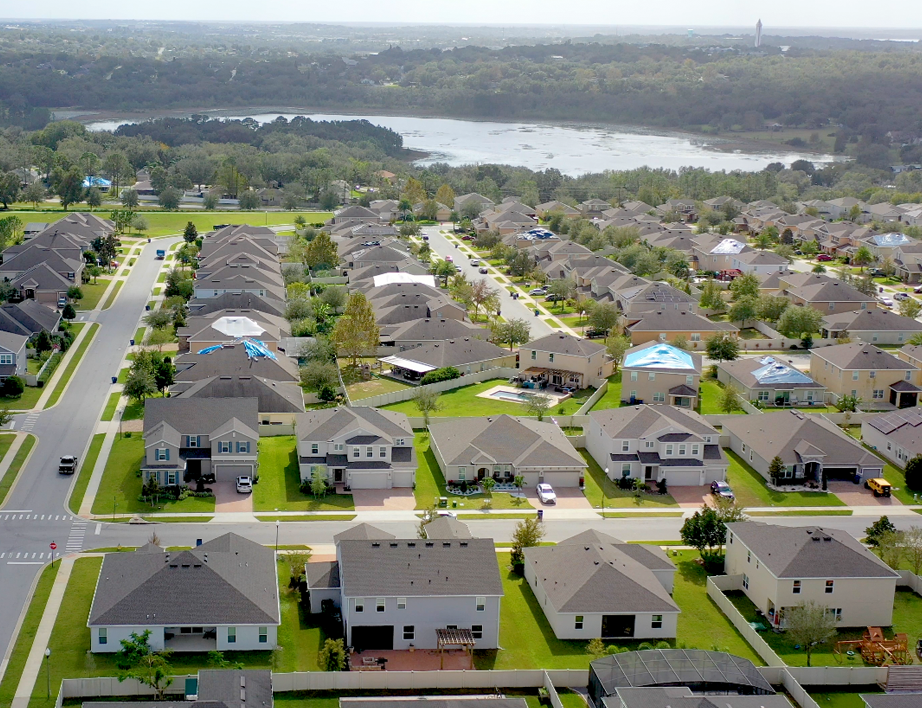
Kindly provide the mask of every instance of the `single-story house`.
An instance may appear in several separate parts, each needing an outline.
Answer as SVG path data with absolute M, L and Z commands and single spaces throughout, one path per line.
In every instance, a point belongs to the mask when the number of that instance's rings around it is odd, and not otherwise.
M 922 453 L 922 408 L 914 407 L 880 414 L 862 420 L 862 441 L 883 456 L 899 467 L 905 467 L 907 462 Z
M 421 346 L 393 355 L 382 357 L 379 361 L 391 367 L 391 375 L 414 381 L 418 380 L 427 373 L 440 368 L 453 367 L 463 375 L 499 367 L 515 368 L 517 355 L 490 342 L 477 338 L 465 337 L 460 339 L 452 339 Z
M 904 344 L 914 335 L 922 331 L 922 324 L 916 320 L 881 308 L 874 308 L 840 313 L 824 316 L 821 328 L 821 337 L 826 338 L 838 338 L 846 334 L 867 343 L 878 344 Z
M 823 405 L 825 388 L 805 374 L 772 356 L 740 358 L 736 360 L 720 362 L 717 366 L 717 378 L 722 384 L 735 386 L 743 399 L 766 406 L 798 406 Z

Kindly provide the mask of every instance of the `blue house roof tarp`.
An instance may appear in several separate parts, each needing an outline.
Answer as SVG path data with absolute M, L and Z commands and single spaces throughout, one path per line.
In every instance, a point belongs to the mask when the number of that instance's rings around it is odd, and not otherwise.
M 809 376 L 770 357 L 766 357 L 759 362 L 764 365 L 752 372 L 757 381 L 763 384 L 811 384 L 815 383 Z
M 83 186 L 85 188 L 94 187 L 108 189 L 112 187 L 112 181 L 96 176 L 89 176 L 84 179 Z
M 695 365 L 692 356 L 687 352 L 671 345 L 663 343 L 628 354 L 625 358 L 623 366 L 627 368 L 663 368 L 695 371 Z

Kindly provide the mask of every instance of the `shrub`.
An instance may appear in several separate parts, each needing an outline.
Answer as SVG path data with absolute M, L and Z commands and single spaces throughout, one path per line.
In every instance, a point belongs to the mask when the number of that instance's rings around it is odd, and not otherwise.
M 443 381 L 452 380 L 460 377 L 460 373 L 455 367 L 444 367 L 442 368 L 433 370 L 424 375 L 420 381 L 420 385 L 426 385 Z
M 24 382 L 19 376 L 9 376 L 3 383 L 2 390 L 4 396 L 16 398 L 21 396 L 26 388 Z

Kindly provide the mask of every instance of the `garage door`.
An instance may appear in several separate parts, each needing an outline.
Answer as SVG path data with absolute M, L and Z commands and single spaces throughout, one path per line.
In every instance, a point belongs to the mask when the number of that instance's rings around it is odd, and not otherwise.
M 352 628 L 352 644 L 357 651 L 376 650 L 393 650 L 394 626 L 357 626 Z
M 408 470 L 404 471 L 395 471 L 393 474 L 393 486 L 405 488 L 413 486 L 414 474 L 413 470 Z
M 857 471 L 857 467 L 823 467 L 828 480 L 853 480 Z
M 238 476 L 251 476 L 253 471 L 251 465 L 240 465 L 220 464 L 214 466 L 214 470 L 216 482 L 234 482 Z
M 349 472 L 350 487 L 353 489 L 386 489 L 390 487 L 390 478 L 388 473 L 355 471 Z
M 580 474 L 576 473 L 554 472 L 547 472 L 544 476 L 544 482 L 550 484 L 554 487 L 577 487 L 579 482 Z
M 672 470 L 667 468 L 665 475 L 668 486 L 699 486 L 702 484 L 701 479 L 701 471 L 696 469 L 688 470 Z M 704 480 L 707 482 L 710 480 Z

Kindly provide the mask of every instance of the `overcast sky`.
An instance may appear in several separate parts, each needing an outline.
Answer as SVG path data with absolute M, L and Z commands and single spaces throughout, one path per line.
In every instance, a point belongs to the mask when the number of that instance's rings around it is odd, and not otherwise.
M 632 2 L 605 0 L 394 0 L 350 0 L 342 2 L 321 2 L 317 0 L 271 0 L 265 3 L 246 0 L 157 0 L 146 2 L 90 2 L 76 3 L 71 0 L 35 0 L 28 2 L 1 0 L 0 17 L 47 19 L 118 19 L 272 21 L 462 23 L 483 24 L 571 24 L 687 26 L 751 26 L 760 16 L 768 32 L 773 27 L 879 27 L 922 28 L 922 3 L 917 0 L 880 0 L 872 4 L 850 0 L 773 0 L 764 4 L 737 0 L 656 0 L 652 2 Z

